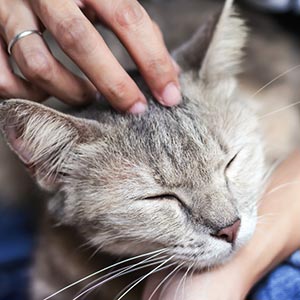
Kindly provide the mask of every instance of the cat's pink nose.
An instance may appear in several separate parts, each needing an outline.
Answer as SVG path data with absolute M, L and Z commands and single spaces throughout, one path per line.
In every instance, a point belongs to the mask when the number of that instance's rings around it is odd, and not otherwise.
M 239 218 L 237 221 L 236 221 L 231 225 L 218 231 L 214 236 L 215 237 L 223 240 L 229 243 L 233 244 L 236 240 L 237 236 L 240 226 L 241 222 Z

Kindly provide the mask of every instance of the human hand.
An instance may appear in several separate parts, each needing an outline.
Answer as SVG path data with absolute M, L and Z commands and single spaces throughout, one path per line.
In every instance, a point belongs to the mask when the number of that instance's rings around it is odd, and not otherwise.
M 16 97 L 42 101 L 50 94 L 70 104 L 80 104 L 96 97 L 96 90 L 100 91 L 110 102 L 112 106 L 119 110 L 135 113 L 142 113 L 146 108 L 146 99 L 134 82 L 117 61 L 99 34 L 80 8 L 84 8 L 90 12 L 94 12 L 97 17 L 116 34 L 128 50 L 157 100 L 164 105 L 169 106 L 179 104 L 180 98 L 179 86 L 176 69 L 165 47 L 160 31 L 139 3 L 135 0 L 117 0 L 113 1 L 99 0 L 69 0 L 65 1 L 55 0 L 50 1 L 40 0 L 0 0 L 0 30 L 1 34 L 0 61 L 1 70 L 0 79 L 0 98 L 7 98 Z M 10 69 L 6 46 L 16 35 L 25 30 L 40 30 L 44 28 L 48 29 L 64 51 L 79 67 L 88 78 L 90 82 L 74 75 L 53 57 L 42 37 L 37 34 L 33 34 L 17 41 L 12 50 L 12 55 L 19 68 L 28 81 L 17 76 Z
M 237 268 L 236 270 L 224 267 L 212 270 L 208 272 L 198 273 L 183 271 L 176 273 L 174 277 L 171 276 L 168 278 L 174 268 L 166 272 L 155 275 L 148 281 L 143 296 L 143 300 L 221 300 L 244 300 L 242 286 L 243 288 L 243 282 Z M 163 282 L 159 290 L 155 289 Z M 164 282 L 162 281 L 166 278 L 168 279 Z

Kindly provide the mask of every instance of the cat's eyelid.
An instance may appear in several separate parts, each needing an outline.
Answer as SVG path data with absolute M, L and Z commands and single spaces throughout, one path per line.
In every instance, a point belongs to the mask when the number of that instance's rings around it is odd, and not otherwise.
M 172 200 L 176 200 L 180 202 L 182 202 L 180 198 L 175 194 L 167 193 L 169 194 L 161 194 L 150 196 L 145 197 L 144 200 L 154 200 L 163 199 Z
M 241 151 L 242 150 L 239 151 L 230 159 L 226 165 L 225 170 L 229 168 L 237 157 Z
M 152 196 L 146 197 L 142 200 L 169 200 L 173 201 L 175 200 L 185 212 L 188 215 L 192 215 L 192 209 L 183 201 L 182 201 L 180 197 L 175 194 L 170 193 L 168 194 L 160 194 Z

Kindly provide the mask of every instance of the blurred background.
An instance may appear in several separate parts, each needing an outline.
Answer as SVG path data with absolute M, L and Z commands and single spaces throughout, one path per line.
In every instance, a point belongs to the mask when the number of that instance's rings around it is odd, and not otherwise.
M 31 261 L 33 256 L 41 210 L 45 202 L 41 193 L 35 185 L 23 167 L 7 147 L 0 135 L 0 300 L 9 300 L 26 299 Z M 245 72 L 241 77 L 242 82 L 251 82 L 250 86 L 253 90 L 258 89 L 281 73 L 299 64 L 300 60 L 299 44 L 300 40 L 300 0 L 246 0 L 239 2 L 241 14 L 245 16 L 250 27 L 250 39 L 245 62 Z M 216 11 L 221 6 L 223 1 L 211 0 L 146 0 L 141 2 L 152 17 L 162 29 L 166 43 L 170 50 L 174 48 L 189 38 L 205 18 Z M 286 76 L 272 88 L 267 93 L 291 99 L 296 96 L 299 89 L 297 71 Z M 114 35 L 100 25 L 98 28 L 115 55 L 126 68 L 134 68 L 133 63 L 122 46 L 117 40 Z M 49 34 L 45 31 L 45 37 L 53 53 L 71 69 L 76 73 L 80 73 L 76 67 L 60 50 Z M 55 99 L 50 99 L 47 104 L 59 109 L 63 109 L 63 104 Z M 280 87 L 280 93 L 276 90 Z

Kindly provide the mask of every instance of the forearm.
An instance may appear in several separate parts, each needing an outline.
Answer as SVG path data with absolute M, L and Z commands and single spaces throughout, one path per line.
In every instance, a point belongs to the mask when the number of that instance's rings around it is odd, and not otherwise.
M 270 187 L 263 198 L 259 208 L 259 219 L 256 232 L 252 239 L 224 269 L 230 269 L 235 273 L 239 270 L 239 277 L 241 281 L 242 297 L 246 295 L 253 285 L 275 266 L 296 250 L 300 248 L 300 152 L 296 151 L 276 170 Z

